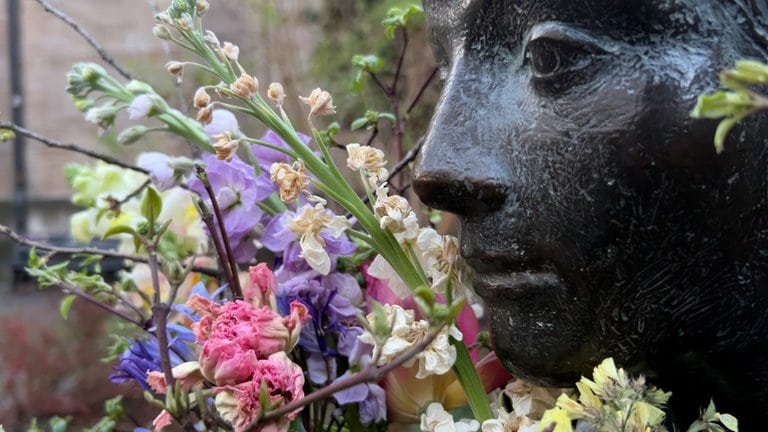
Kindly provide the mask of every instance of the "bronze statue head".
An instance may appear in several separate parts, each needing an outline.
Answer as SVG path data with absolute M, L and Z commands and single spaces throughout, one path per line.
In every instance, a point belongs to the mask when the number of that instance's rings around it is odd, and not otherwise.
M 495 350 L 511 372 L 535 383 L 551 385 L 570 385 L 609 355 L 630 371 L 647 373 L 653 383 L 673 392 L 673 410 L 692 417 L 714 397 L 719 409 L 740 416 L 745 426 L 768 417 L 768 281 L 768 116 L 754 116 L 731 133 L 724 154 L 716 155 L 712 142 L 716 122 L 691 120 L 689 114 L 699 94 L 718 88 L 718 73 L 741 58 L 765 59 L 768 46 L 768 6 L 764 0 L 424 0 L 435 54 L 444 72 L 445 84 L 414 177 L 414 188 L 426 204 L 459 215 L 462 254 L 477 273 L 475 288 L 488 306 Z

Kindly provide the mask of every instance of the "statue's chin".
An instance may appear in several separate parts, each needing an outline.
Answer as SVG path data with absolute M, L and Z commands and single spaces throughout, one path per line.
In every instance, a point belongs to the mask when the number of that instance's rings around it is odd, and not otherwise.
M 512 374 L 534 384 L 548 386 L 571 386 L 583 375 L 588 375 L 594 367 L 604 359 L 602 351 L 590 338 L 594 338 L 594 325 L 597 319 L 589 310 L 589 302 L 575 301 L 573 296 L 567 295 L 567 289 L 555 278 L 534 279 L 530 284 L 514 284 L 520 278 L 511 278 L 512 284 L 504 287 L 501 279 L 496 278 L 494 287 L 484 286 L 478 290 L 485 299 L 494 349 L 499 359 Z

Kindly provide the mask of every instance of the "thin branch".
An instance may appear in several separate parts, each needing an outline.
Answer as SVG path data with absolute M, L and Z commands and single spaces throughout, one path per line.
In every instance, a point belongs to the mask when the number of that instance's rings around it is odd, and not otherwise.
M 44 144 L 49 147 L 79 153 L 123 168 L 128 169 L 146 174 L 150 172 L 134 165 L 128 164 L 116 158 L 80 147 L 74 144 L 65 143 L 46 137 L 35 132 L 12 123 L 0 121 L 0 128 L 9 129 L 21 135 L 28 137 Z
M 17 233 L 5 225 L 0 224 L 0 233 L 9 237 L 14 241 L 19 244 L 28 246 L 43 250 L 70 255 L 86 254 L 97 255 L 114 258 L 123 259 L 135 262 L 148 263 L 149 261 L 148 257 L 121 253 L 115 251 L 89 247 L 84 247 L 80 248 L 74 247 L 63 247 L 32 240 Z M 220 273 L 215 269 L 198 266 L 193 266 L 192 271 L 214 277 L 219 277 Z
M 148 329 L 147 324 L 136 319 L 98 300 L 94 297 L 70 284 L 63 282 L 59 282 L 54 284 L 61 289 L 66 294 L 72 294 L 122 319 L 135 325 L 144 330 Z
M 201 181 L 210 200 L 214 214 L 214 220 L 218 225 L 219 231 L 226 255 L 221 257 L 222 265 L 229 265 L 229 272 L 231 276 L 230 285 L 230 289 L 235 299 L 243 299 L 243 295 L 239 280 L 238 269 L 230 243 L 223 218 L 223 214 L 217 201 L 215 192 L 213 190 L 206 174 L 206 178 Z
M 125 197 L 121 200 L 116 202 L 116 205 L 119 206 L 126 203 L 127 202 L 131 199 L 137 196 L 146 188 L 152 183 L 151 179 L 148 179 L 132 192 Z
M 439 71 L 439 67 L 434 67 L 432 71 L 429 76 L 420 88 L 417 94 L 414 98 L 411 103 L 408 107 L 406 111 L 406 115 L 410 114 L 416 105 L 423 95 L 423 94 Z
M 116 62 L 96 40 L 81 27 L 78 23 L 61 11 L 57 9 L 45 0 L 36 0 L 44 9 L 46 12 L 50 13 L 70 26 L 79 34 L 95 49 L 102 59 L 117 71 L 121 75 L 128 80 L 132 79 L 132 75 L 116 63 Z
M 152 239 L 152 243 L 145 244 L 149 257 L 149 264 L 153 290 L 153 319 L 156 329 L 156 337 L 158 341 L 158 349 L 160 357 L 160 365 L 168 387 L 172 389 L 175 385 L 169 353 L 169 345 L 167 329 L 167 320 L 170 309 L 169 305 L 161 300 L 160 292 L 159 273 L 156 247 L 158 239 Z
M 404 363 L 425 349 L 437 336 L 443 327 L 441 326 L 429 333 L 418 343 L 407 350 L 387 364 L 382 366 L 376 366 L 372 363 L 370 363 L 357 373 L 336 381 L 309 394 L 302 399 L 292 402 L 274 410 L 268 412 L 259 420 L 245 429 L 252 430 L 262 421 L 271 419 L 285 415 L 316 401 L 330 397 L 337 392 L 348 388 L 358 384 L 370 382 L 378 382 L 388 373 Z

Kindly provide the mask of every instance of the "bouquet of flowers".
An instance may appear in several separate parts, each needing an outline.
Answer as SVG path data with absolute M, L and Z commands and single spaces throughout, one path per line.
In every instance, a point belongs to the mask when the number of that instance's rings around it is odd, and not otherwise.
M 221 40 L 201 22 L 210 5 L 205 0 L 176 0 L 156 17 L 155 35 L 187 50 L 199 60 L 170 61 L 165 68 L 180 79 L 190 68 L 212 76 L 214 84 L 200 86 L 192 97 L 195 119 L 172 107 L 147 82 L 117 78 L 95 63 L 76 64 L 68 75 L 68 91 L 86 119 L 107 131 L 123 110 L 133 124 L 120 132 L 117 141 L 128 145 L 151 133 L 172 133 L 192 144 L 196 157 L 178 157 L 159 152 L 141 153 L 135 165 L 100 162 L 92 166 L 70 165 L 65 173 L 74 190 L 73 202 L 85 208 L 72 217 L 72 236 L 85 243 L 95 238 L 117 238 L 117 250 L 78 249 L 91 265 L 110 255 L 132 263 L 118 284 L 107 282 L 97 273 L 50 261 L 50 255 L 32 251 L 28 271 L 44 286 L 56 286 L 65 293 L 60 310 L 65 317 L 76 298 L 98 304 L 122 319 L 125 337 L 112 349 L 117 366 L 109 379 L 116 384 L 136 382 L 159 412 L 151 426 L 157 431 L 175 423 L 187 430 L 380 430 L 392 423 L 416 423 L 424 431 L 569 431 L 576 420 L 582 430 L 664 431 L 662 407 L 670 395 L 630 377 L 609 359 L 596 368 L 593 379 L 582 379 L 575 392 L 535 387 L 509 377 L 487 345 L 482 326 L 483 307 L 471 290 L 470 273 L 459 255 L 457 239 L 422 224 L 407 198 L 396 193 L 390 181 L 415 153 L 408 155 L 392 170 L 381 149 L 355 143 L 340 145 L 335 140 L 339 127 L 317 128 L 318 118 L 336 113 L 331 93 L 318 88 L 299 98 L 306 107 L 309 130 L 301 134 L 283 108 L 289 96 L 278 81 L 265 86 L 239 63 L 239 46 Z M 404 31 L 409 21 L 423 12 L 418 5 L 390 10 L 384 22 L 390 36 Z M 710 407 L 696 430 L 736 430 L 735 419 Z M 353 124 L 354 129 L 392 120 L 401 128 L 398 112 L 387 114 L 370 113 Z M 240 129 L 238 117 L 255 119 L 269 130 L 257 139 Z M 379 68 L 378 58 L 356 56 L 360 77 Z M 123 411 L 111 408 L 98 430 L 112 430 Z M 343 148 L 343 164 L 331 153 Z M 41 250 L 65 251 L 37 244 Z

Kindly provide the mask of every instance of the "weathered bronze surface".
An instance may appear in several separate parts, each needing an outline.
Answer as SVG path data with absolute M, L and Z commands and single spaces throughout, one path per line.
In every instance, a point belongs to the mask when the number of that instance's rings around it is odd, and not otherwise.
M 765 59 L 768 46 L 768 6 L 765 0 L 426 0 L 425 7 L 436 56 L 444 71 L 445 86 L 414 176 L 414 188 L 427 204 L 459 215 L 462 254 L 477 272 L 476 289 L 488 305 L 496 352 L 514 374 L 540 384 L 570 385 L 609 355 L 632 372 L 645 372 L 651 382 L 673 392 L 672 411 L 684 427 L 713 396 L 719 410 L 738 415 L 746 432 L 768 417 L 768 116 L 754 116 L 731 133 L 724 153 L 716 156 L 712 142 L 716 122 L 690 120 L 689 113 L 698 94 L 718 88 L 718 73 L 741 58 Z

